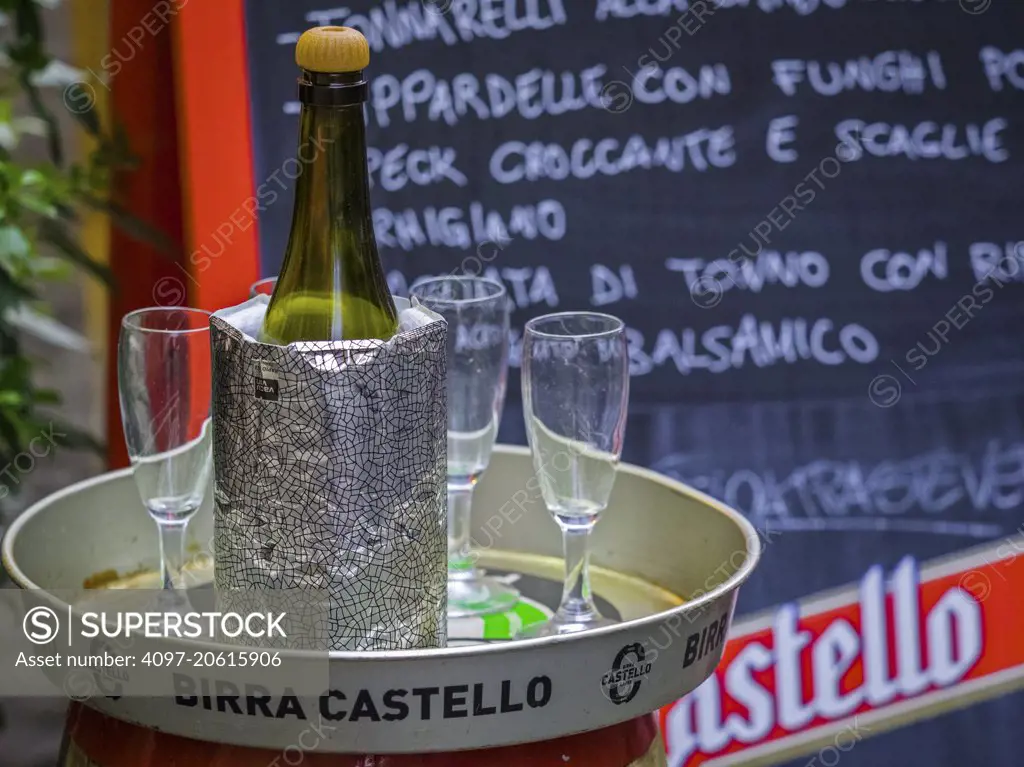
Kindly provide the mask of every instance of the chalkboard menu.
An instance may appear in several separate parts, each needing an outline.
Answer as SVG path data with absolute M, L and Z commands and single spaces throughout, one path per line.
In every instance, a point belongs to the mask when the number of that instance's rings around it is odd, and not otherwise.
M 373 50 L 368 126 L 378 244 L 396 290 L 421 274 L 471 270 L 495 273 L 507 282 L 522 317 L 555 309 L 590 307 L 617 313 L 630 325 L 635 396 L 643 401 L 864 395 L 874 375 L 896 372 L 890 356 L 910 375 L 928 360 L 929 332 L 946 331 L 943 365 L 923 372 L 921 385 L 957 387 L 980 366 L 1019 370 L 1006 337 L 990 330 L 1020 323 L 1012 295 L 979 296 L 957 308 L 974 283 L 997 267 L 1014 292 L 1024 280 L 1016 206 L 1024 197 L 1020 126 L 1024 66 L 1017 48 L 1024 7 L 1004 0 L 973 16 L 954 0 L 834 0 L 695 2 L 684 0 L 524 0 L 509 2 L 443 0 L 448 12 L 414 0 L 324 8 L 312 1 L 279 3 L 251 0 L 248 17 L 257 172 L 265 200 L 287 191 L 296 142 L 294 42 L 301 30 L 315 23 L 349 24 L 365 31 Z M 279 200 L 260 213 L 260 236 L 264 270 L 276 274 L 287 238 L 290 206 Z M 927 350 L 908 355 L 920 340 Z
M 746 512 L 759 528 L 779 531 L 741 602 L 741 611 L 765 607 L 858 580 L 873 563 L 890 568 L 908 553 L 924 560 L 1011 533 L 1024 522 L 1024 218 L 1024 1 L 997 0 L 352 0 L 337 8 L 314 0 L 248 0 L 246 13 L 262 272 L 276 275 L 289 233 L 297 124 L 293 46 L 302 30 L 316 24 L 354 25 L 368 37 L 372 51 L 367 118 L 375 229 L 390 284 L 400 294 L 419 275 L 465 272 L 499 277 L 515 300 L 514 327 L 551 310 L 593 309 L 617 314 L 629 325 L 632 390 L 626 457 L 686 481 Z M 843 758 L 851 764 L 1015 764 L 1011 721 L 1023 702 L 1017 695 L 863 743 Z M 501 439 L 524 441 L 514 379 Z

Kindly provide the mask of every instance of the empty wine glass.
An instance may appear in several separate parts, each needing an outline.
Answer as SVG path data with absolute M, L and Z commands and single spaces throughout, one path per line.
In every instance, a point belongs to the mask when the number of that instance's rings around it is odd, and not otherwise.
M 488 465 L 497 434 L 506 388 L 510 303 L 504 287 L 498 282 L 479 277 L 450 276 L 420 280 L 410 290 L 410 295 L 447 320 L 448 444 L 448 616 L 456 618 L 509 610 L 520 599 L 518 590 L 487 576 L 476 566 L 470 548 L 472 490 Z
M 525 324 L 522 357 L 522 384 L 528 441 L 543 500 L 562 531 L 566 576 L 560 605 L 552 620 L 527 627 L 519 636 L 534 637 L 563 634 L 615 623 L 599 614 L 592 597 L 588 571 L 590 535 L 610 497 L 621 452 L 627 414 L 629 379 L 627 346 L 623 321 L 610 315 L 587 312 L 567 312 L 538 317 Z
M 182 307 L 157 307 L 137 310 L 123 316 L 118 347 L 118 386 L 123 428 L 134 477 L 144 505 L 158 525 L 160 542 L 160 565 L 164 589 L 173 589 L 183 572 L 185 535 L 188 523 L 202 503 L 211 470 L 211 365 L 210 312 Z

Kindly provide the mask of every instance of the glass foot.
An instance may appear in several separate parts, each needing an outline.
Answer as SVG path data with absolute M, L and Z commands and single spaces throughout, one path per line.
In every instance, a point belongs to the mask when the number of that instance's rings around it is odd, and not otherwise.
M 607 626 L 617 625 L 618 621 L 604 617 L 595 612 L 590 614 L 568 615 L 558 613 L 549 621 L 533 624 L 526 627 L 517 634 L 516 639 L 526 639 L 556 636 L 584 631 Z
M 456 578 L 450 572 L 448 583 L 448 600 L 447 615 L 452 618 L 462 618 L 508 611 L 513 608 L 520 598 L 520 591 L 494 578 L 484 577 L 481 571 L 460 572 Z

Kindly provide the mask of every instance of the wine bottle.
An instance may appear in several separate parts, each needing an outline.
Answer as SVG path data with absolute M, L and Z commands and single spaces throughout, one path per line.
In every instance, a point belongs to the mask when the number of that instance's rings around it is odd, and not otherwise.
M 363 108 L 368 90 L 362 71 L 369 63 L 369 45 L 361 33 L 349 27 L 315 27 L 302 34 L 296 46 L 296 62 L 302 72 L 297 85 L 301 105 L 299 139 L 296 161 L 300 163 L 290 233 L 282 267 L 264 319 L 261 341 L 283 345 L 298 341 L 328 341 L 390 338 L 397 331 L 397 315 L 377 252 L 371 214 Z

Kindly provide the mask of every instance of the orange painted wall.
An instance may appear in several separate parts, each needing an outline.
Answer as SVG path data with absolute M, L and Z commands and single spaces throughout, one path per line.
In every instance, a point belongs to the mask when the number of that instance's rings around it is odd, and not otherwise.
M 138 43 L 139 27 L 153 29 L 153 0 L 110 0 L 110 44 L 115 63 L 109 67 L 113 121 L 125 131 L 139 166 L 115 179 L 118 200 L 131 214 L 163 232 L 179 245 L 171 257 L 111 226 L 110 262 L 118 284 L 109 302 L 108 323 L 107 406 L 108 462 L 112 469 L 127 465 L 117 394 L 116 349 L 121 317 L 129 311 L 147 306 L 189 305 L 211 311 L 243 301 L 258 275 L 256 222 L 248 215 L 245 203 L 254 194 L 243 9 L 243 0 L 184 3 L 156 33 L 147 32 Z
M 257 223 L 250 211 L 255 207 L 245 203 L 255 196 L 243 0 L 218 0 L 214 2 L 188 2 L 175 18 L 174 34 L 178 129 L 184 195 L 183 205 L 186 227 L 188 286 L 195 306 L 212 311 L 247 300 L 250 285 L 258 279 L 258 252 Z

